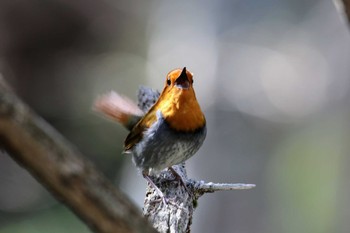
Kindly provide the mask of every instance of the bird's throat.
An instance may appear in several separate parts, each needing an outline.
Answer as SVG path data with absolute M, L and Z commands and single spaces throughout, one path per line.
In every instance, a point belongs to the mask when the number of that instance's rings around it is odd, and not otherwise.
M 186 132 L 192 132 L 197 130 L 201 128 L 205 125 L 205 118 L 202 112 L 194 94 L 193 90 L 184 90 L 180 92 L 170 93 L 168 94 L 172 95 L 162 101 L 162 105 L 158 106 L 162 113 L 165 120 L 170 126 L 172 128 L 179 131 Z

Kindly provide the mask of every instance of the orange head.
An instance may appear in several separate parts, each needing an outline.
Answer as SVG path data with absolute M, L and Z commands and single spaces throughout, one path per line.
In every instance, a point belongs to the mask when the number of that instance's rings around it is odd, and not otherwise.
M 143 117 L 133 128 L 125 140 L 125 151 L 128 151 L 132 148 L 142 139 L 143 133 L 146 129 L 151 127 L 157 119 L 157 112 L 160 111 L 165 120 L 173 130 L 181 132 L 193 132 L 202 129 L 206 123 L 205 118 L 196 99 L 195 93 L 193 89 L 193 75 L 184 68 L 182 69 L 176 69 L 168 73 L 166 79 L 165 86 L 157 101 Z
M 190 87 L 193 91 L 192 83 L 193 85 L 193 74 L 185 69 L 187 68 L 185 67 L 182 69 L 176 69 L 169 72 L 166 78 L 166 81 L 165 86 L 163 92 L 163 94 L 166 89 L 168 91 L 172 89 L 177 90 L 186 89 L 190 89 Z
M 188 132 L 193 131 L 199 129 L 205 125 L 205 118 L 203 114 L 197 101 L 193 87 L 193 74 L 188 71 L 187 72 L 186 67 L 182 69 L 176 69 L 168 73 L 166 79 L 165 86 L 158 100 L 155 104 L 150 111 L 157 110 L 161 111 L 166 121 L 172 128 L 176 130 Z

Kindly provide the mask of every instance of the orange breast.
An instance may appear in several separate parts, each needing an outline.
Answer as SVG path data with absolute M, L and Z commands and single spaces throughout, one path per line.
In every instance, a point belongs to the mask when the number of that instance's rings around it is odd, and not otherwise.
M 172 91 L 163 96 L 162 97 L 155 107 L 156 109 L 161 111 L 166 121 L 173 129 L 186 132 L 191 132 L 203 127 L 205 124 L 205 118 L 196 99 L 195 94 L 192 88 L 187 90 L 182 90 Z

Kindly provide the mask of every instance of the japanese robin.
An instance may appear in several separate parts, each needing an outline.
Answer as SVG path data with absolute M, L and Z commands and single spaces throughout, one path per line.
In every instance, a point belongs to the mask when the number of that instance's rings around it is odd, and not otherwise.
M 186 68 L 172 70 L 166 77 L 165 85 L 163 91 L 160 93 L 149 88 L 141 87 L 138 94 L 138 106 L 126 97 L 113 92 L 99 97 L 95 103 L 95 108 L 101 112 L 125 126 L 130 132 L 126 138 L 124 144 L 124 152 L 133 156 L 133 160 L 137 167 L 141 169 L 144 176 L 150 183 L 151 181 L 148 175 L 158 172 L 173 165 L 179 164 L 185 161 L 195 154 L 201 146 L 206 136 L 206 122 L 205 117 L 197 101 L 193 86 L 193 76 L 191 72 L 187 71 Z

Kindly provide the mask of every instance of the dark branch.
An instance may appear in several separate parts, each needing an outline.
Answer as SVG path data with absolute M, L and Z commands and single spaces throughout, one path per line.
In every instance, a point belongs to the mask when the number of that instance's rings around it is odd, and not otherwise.
M 342 16 L 347 20 L 348 24 L 350 23 L 350 0 L 333 0 L 334 3 L 337 9 L 341 15 Z
M 0 143 L 10 156 L 26 169 L 40 182 L 58 199 L 66 205 L 90 227 L 93 231 L 101 233 L 122 232 L 156 232 L 147 222 L 135 206 L 131 203 L 127 197 L 120 192 L 89 162 L 67 141 L 49 125 L 32 111 L 19 99 L 15 95 L 0 76 Z

